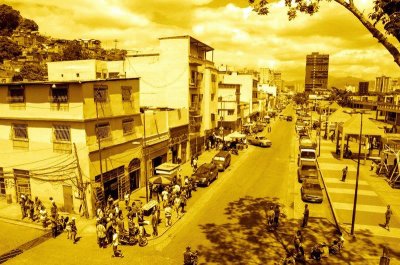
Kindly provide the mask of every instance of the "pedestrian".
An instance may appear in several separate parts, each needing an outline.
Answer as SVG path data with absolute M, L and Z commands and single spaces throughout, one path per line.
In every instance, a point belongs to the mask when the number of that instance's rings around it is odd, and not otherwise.
M 342 170 L 342 177 L 341 181 L 345 182 L 347 175 L 348 170 L 348 166 L 345 166 Z
M 172 213 L 172 209 L 170 205 L 171 204 L 167 204 L 167 205 L 164 210 L 166 222 L 166 227 L 171 226 Z
M 309 211 L 308 204 L 305 204 L 305 210 L 304 208 L 303 218 L 302 227 L 306 227 L 308 223 L 309 213 Z
M 100 248 L 104 248 L 106 246 L 105 242 L 106 236 L 106 230 L 101 220 L 98 219 L 97 222 L 96 231 L 98 239 L 98 244 Z
M 385 213 L 385 227 L 389 232 L 390 230 L 389 225 L 392 213 L 392 210 L 390 209 L 390 205 L 387 205 L 387 209 Z
M 276 204 L 274 210 L 274 226 L 276 226 L 277 227 L 279 223 L 280 212 L 280 208 L 278 204 Z
M 122 253 L 121 250 L 118 250 L 119 240 L 119 236 L 117 231 L 115 230 L 114 229 L 112 239 L 113 253 L 112 257 L 121 257 L 122 259 L 123 255 Z
M 198 160 L 197 162 L 197 157 L 194 157 L 193 160 L 192 164 L 193 162 L 193 171 L 195 172 L 197 170 L 197 166 Z
M 26 208 L 25 206 L 26 202 L 26 198 L 24 194 L 21 194 L 19 203 L 21 208 L 22 218 L 23 220 L 26 216 Z
M 129 205 L 130 197 L 130 196 L 129 192 L 126 192 L 124 196 L 125 204 L 126 209 Z
M 51 208 L 51 217 L 53 218 L 57 218 L 58 210 L 58 209 L 55 202 L 53 200 Z
M 71 238 L 73 242 L 73 244 L 76 244 L 77 241 L 76 240 L 77 229 L 75 221 L 76 220 L 75 217 L 72 217 L 71 220 Z
M 52 237 L 55 238 L 56 238 L 57 234 L 57 221 L 56 217 L 53 217 L 52 215 L 51 219 L 51 223 Z
M 185 214 L 185 207 L 187 202 L 186 193 L 183 193 L 183 191 L 180 197 L 180 205 L 182 215 L 184 212 Z
M 375 163 L 373 160 L 371 163 L 370 171 L 373 171 L 375 167 Z
M 156 209 L 153 209 L 151 218 L 151 222 L 153 231 L 153 237 L 158 236 L 158 222 L 157 213 Z
M 151 235 L 147 233 L 145 228 L 144 225 L 149 224 L 147 223 L 149 222 L 144 220 L 144 216 L 143 212 L 140 212 L 138 216 L 138 220 L 139 230 L 141 231 L 143 236 L 149 236 Z

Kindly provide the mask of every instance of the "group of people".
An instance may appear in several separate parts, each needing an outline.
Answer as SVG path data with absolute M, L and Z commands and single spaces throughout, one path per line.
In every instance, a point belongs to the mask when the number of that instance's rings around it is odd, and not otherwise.
M 278 227 L 279 223 L 280 212 L 280 208 L 278 204 L 275 204 L 275 207 L 274 205 L 270 205 L 269 209 L 267 212 L 267 218 L 268 228 L 270 229 Z
M 50 208 L 50 213 L 49 215 L 45 206 L 40 199 L 36 196 L 34 200 L 31 199 L 30 195 L 21 194 L 19 203 L 21 208 L 22 219 L 28 218 L 33 221 L 42 223 L 43 228 L 46 228 L 50 223 L 53 237 L 54 238 L 64 231 L 68 232 L 68 239 L 72 239 L 74 244 L 76 241 L 76 234 L 77 230 L 74 216 L 71 220 L 67 217 L 60 216 L 58 212 L 58 208 L 53 198 L 51 197 L 49 198 L 51 207 Z

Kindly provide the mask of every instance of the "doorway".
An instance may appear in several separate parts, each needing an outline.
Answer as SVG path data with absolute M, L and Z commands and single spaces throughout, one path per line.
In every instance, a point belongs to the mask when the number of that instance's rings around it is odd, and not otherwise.
M 63 185 L 63 189 L 64 207 L 64 211 L 70 213 L 73 211 L 73 201 L 72 186 Z

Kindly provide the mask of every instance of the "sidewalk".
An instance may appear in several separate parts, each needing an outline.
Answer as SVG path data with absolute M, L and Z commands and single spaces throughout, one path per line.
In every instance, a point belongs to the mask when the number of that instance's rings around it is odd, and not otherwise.
M 365 164 L 363 159 L 360 159 L 358 190 L 356 209 L 356 215 L 354 227 L 355 238 L 350 235 L 354 202 L 355 187 L 357 166 L 357 159 L 347 159 L 339 160 L 335 153 L 335 144 L 328 140 L 322 140 L 320 148 L 321 152 L 318 161 L 322 177 L 324 181 L 326 190 L 331 200 L 333 209 L 340 225 L 347 238 L 353 244 L 349 247 L 364 254 L 365 250 L 358 245 L 366 243 L 366 248 L 373 249 L 376 247 L 376 255 L 370 254 L 372 256 L 380 257 L 383 247 L 387 246 L 392 254 L 395 258 L 392 257 L 392 264 L 400 264 L 400 256 L 397 248 L 398 244 L 393 243 L 400 238 L 400 190 L 391 188 L 389 185 L 385 176 L 378 176 L 374 171 L 370 171 L 371 160 L 367 160 Z M 383 226 L 385 219 L 386 205 L 390 205 L 393 213 L 390 223 L 390 231 L 386 230 Z M 347 164 L 348 168 L 348 174 L 345 182 L 341 182 L 342 170 Z

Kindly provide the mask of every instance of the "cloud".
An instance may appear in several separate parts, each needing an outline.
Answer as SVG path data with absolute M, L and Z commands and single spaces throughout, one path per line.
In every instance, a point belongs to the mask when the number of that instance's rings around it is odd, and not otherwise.
M 282 1 L 272 1 L 269 16 L 259 16 L 248 7 L 247 0 L 236 1 L 230 0 L 150 0 L 142 1 L 120 0 L 79 0 L 59 1 L 37 0 L 6 0 L 6 3 L 20 11 L 22 16 L 35 20 L 40 28 L 40 32 L 53 37 L 69 39 L 82 38 L 92 38 L 101 40 L 104 48 L 114 47 L 114 40 L 118 40 L 117 47 L 132 50 L 158 46 L 158 37 L 181 35 L 190 35 L 214 48 L 214 61 L 218 64 L 226 64 L 239 67 L 257 67 L 261 64 L 275 61 L 275 69 L 282 71 L 284 79 L 304 79 L 305 63 L 306 55 L 315 52 L 330 54 L 330 74 L 337 76 L 358 75 L 366 79 L 373 79 L 379 74 L 398 76 L 398 67 L 389 53 L 372 36 L 352 14 L 334 1 L 322 1 L 320 11 L 312 16 L 301 14 L 293 21 L 288 21 L 286 8 L 282 5 Z M 371 2 L 366 0 L 355 0 L 356 4 L 361 4 L 367 15 Z

